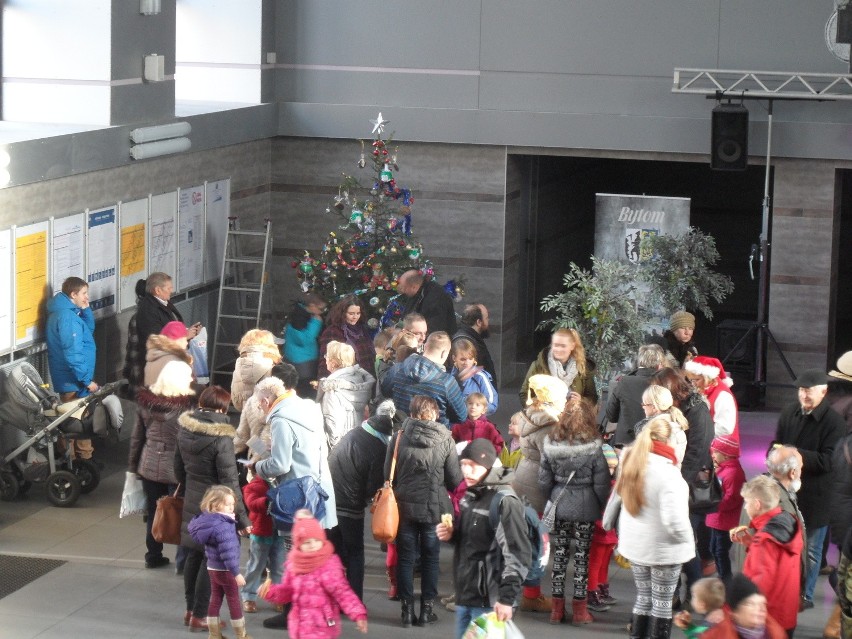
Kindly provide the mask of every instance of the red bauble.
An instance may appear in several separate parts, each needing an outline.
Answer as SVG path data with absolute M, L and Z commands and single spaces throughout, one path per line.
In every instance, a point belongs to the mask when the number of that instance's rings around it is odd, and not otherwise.
M 358 260 L 354 259 L 352 261 L 351 259 L 351 264 L 353 267 L 357 266 L 358 262 Z
M 405 246 L 405 242 L 404 240 L 400 240 L 398 243 L 399 246 L 401 247 Z
M 328 267 L 326 263 L 321 263 L 320 266 L 321 270 L 326 270 Z
M 362 280 L 365 284 L 366 283 L 370 281 L 370 276 L 366 275 L 362 276 Z
M 293 268 L 297 268 L 299 264 L 299 262 L 294 260 L 294 261 L 291 262 L 291 267 Z

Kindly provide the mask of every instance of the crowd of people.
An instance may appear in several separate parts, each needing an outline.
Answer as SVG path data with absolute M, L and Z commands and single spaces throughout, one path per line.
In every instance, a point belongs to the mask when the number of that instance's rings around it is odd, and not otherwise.
M 558 328 L 530 366 L 520 391 L 521 407 L 504 430 L 491 421 L 499 404 L 495 368 L 486 343 L 490 319 L 484 304 L 468 304 L 457 326 L 451 297 L 417 273 L 409 271 L 398 280 L 407 311 L 399 326 L 369 335 L 363 301 L 347 296 L 331 306 L 312 293 L 296 303 L 286 328 L 283 357 L 271 332 L 255 328 L 242 338 L 230 390 L 196 385 L 187 346 L 201 325 L 187 326 L 171 301 L 171 277 L 155 272 L 138 291 L 140 299 L 129 337 L 127 363 L 138 408 L 128 467 L 141 478 L 148 501 L 145 566 L 153 569 L 170 564 L 150 529 L 157 498 L 172 493 L 184 496 L 183 528 L 175 568 L 184 575 L 185 625 L 221 637 L 221 602 L 227 601 L 235 635 L 247 637 L 244 613 L 257 613 L 261 598 L 274 603 L 277 614 L 262 621 L 266 628 L 288 628 L 292 637 L 338 636 L 341 609 L 366 633 L 364 531 L 372 495 L 392 476 L 399 512 L 399 531 L 386 550 L 388 597 L 399 601 L 402 627 L 435 623 L 441 604 L 456 613 L 457 638 L 481 614 L 492 611 L 500 621 L 511 620 L 516 609 L 549 614 L 550 623 L 587 624 L 616 604 L 609 591 L 608 567 L 615 552 L 632 570 L 635 590 L 629 634 L 632 639 L 667 639 L 673 624 L 695 637 L 793 637 L 799 611 L 811 607 L 828 540 L 841 549 L 839 602 L 825 635 L 840 637 L 840 618 L 852 620 L 849 534 L 852 517 L 852 352 L 841 357 L 835 371 L 807 370 L 797 377 L 798 398 L 782 411 L 773 439 L 767 439 L 766 474 L 748 479 L 741 467 L 738 412 L 730 378 L 717 358 L 699 355 L 693 341 L 695 318 L 684 310 L 673 315 L 663 340 L 640 347 L 632 370 L 611 383 L 606 404 L 600 407 L 595 367 L 577 330 Z M 268 487 L 311 476 L 328 496 L 322 513 L 301 512 L 288 531 L 274 526 L 267 509 Z M 49 341 L 50 371 L 80 394 L 96 389 L 91 362 L 77 358 L 59 368 L 59 347 Z M 91 334 L 85 289 L 72 277 L 51 307 Z M 439 600 L 438 563 L 442 541 L 454 546 L 454 593 Z M 249 564 L 239 565 L 239 535 L 249 538 Z M 552 565 L 549 588 L 543 583 L 546 565 Z M 414 577 L 420 571 L 419 599 Z M 565 587 L 572 563 L 573 582 Z

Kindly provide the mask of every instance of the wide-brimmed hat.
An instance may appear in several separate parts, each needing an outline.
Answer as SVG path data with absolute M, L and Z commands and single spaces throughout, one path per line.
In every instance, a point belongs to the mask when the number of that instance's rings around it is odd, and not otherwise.
M 852 351 L 847 351 L 837 360 L 837 370 L 833 370 L 828 373 L 829 376 L 848 381 L 852 381 Z

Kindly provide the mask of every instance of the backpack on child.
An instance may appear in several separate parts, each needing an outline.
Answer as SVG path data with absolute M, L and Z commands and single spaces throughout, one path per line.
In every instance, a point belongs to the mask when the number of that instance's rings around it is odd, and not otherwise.
M 550 550 L 549 533 L 540 520 L 536 510 L 510 488 L 501 488 L 496 493 L 491 502 L 489 513 L 489 520 L 493 529 L 496 530 L 499 524 L 500 504 L 505 497 L 518 499 L 523 506 L 525 519 L 527 526 L 527 534 L 531 547 L 531 560 L 526 581 L 537 579 L 543 575 L 548 563 Z

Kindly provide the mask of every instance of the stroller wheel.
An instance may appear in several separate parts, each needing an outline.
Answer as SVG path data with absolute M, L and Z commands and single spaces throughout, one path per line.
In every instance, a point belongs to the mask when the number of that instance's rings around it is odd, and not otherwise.
M 98 485 L 100 481 L 100 472 L 96 465 L 93 461 L 86 459 L 81 459 L 73 461 L 73 472 L 79 480 L 80 486 L 80 490 L 82 494 L 87 494 L 93 491 Z
M 77 477 L 71 472 L 63 470 L 58 470 L 48 476 L 46 483 L 47 495 L 48 499 L 54 506 L 63 507 L 69 507 L 75 504 L 81 493 L 81 487 L 80 482 Z
M 12 501 L 18 496 L 20 488 L 18 480 L 12 473 L 2 472 L 0 475 L 0 498 L 3 501 Z

